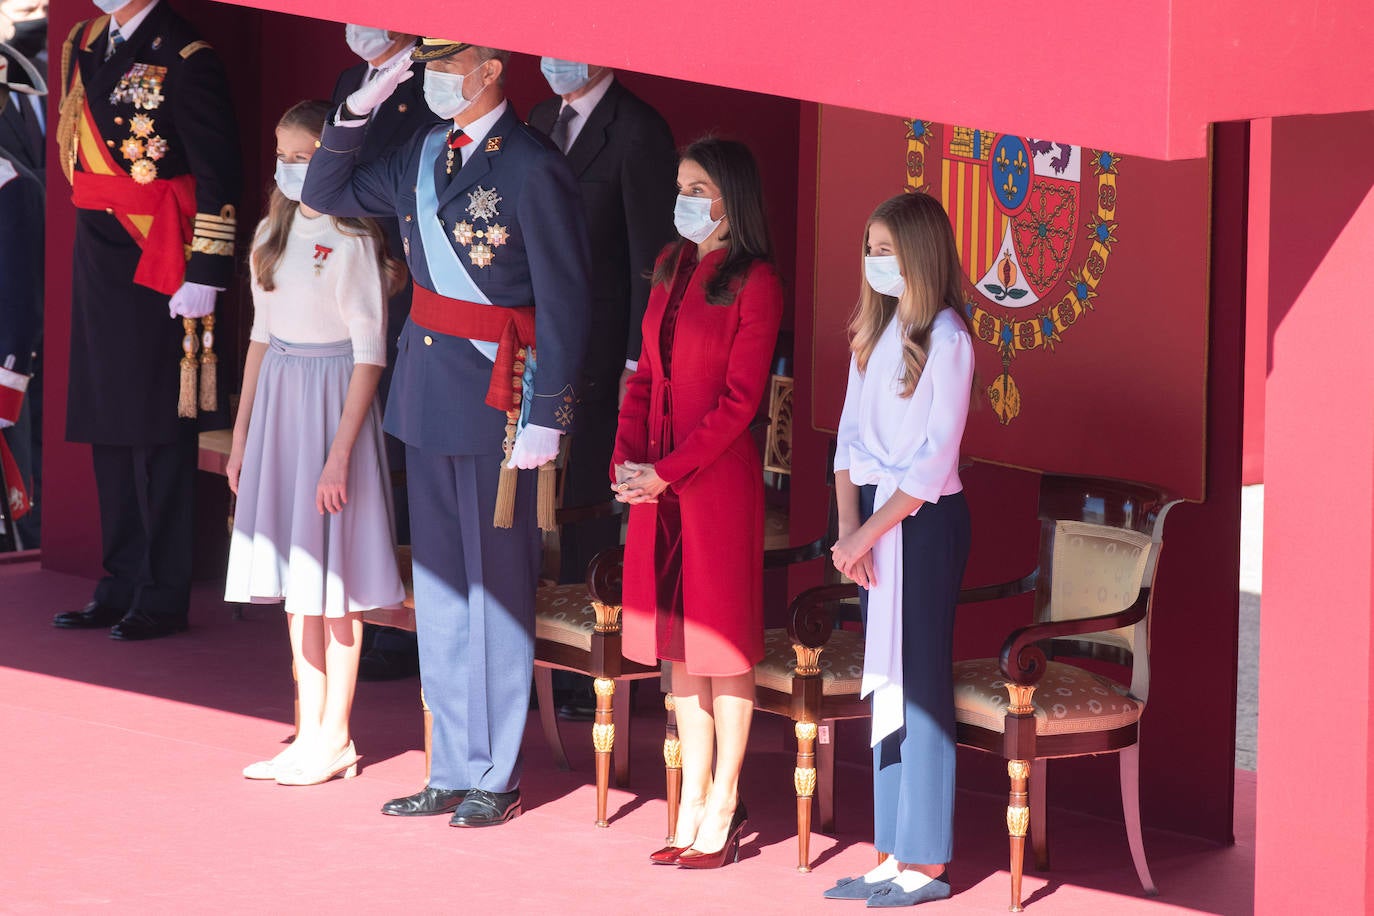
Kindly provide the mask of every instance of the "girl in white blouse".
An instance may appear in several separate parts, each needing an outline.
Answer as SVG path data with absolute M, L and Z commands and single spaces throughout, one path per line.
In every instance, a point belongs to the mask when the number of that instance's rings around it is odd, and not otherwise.
M 376 394 L 384 363 L 387 290 L 402 279 L 401 268 L 387 257 L 380 229 L 370 220 L 327 217 L 299 203 L 304 174 L 331 106 L 311 100 L 292 107 L 275 129 L 278 164 L 267 216 L 258 227 L 251 256 L 254 316 L 227 474 L 237 500 L 226 583 L 226 601 L 284 603 L 297 679 L 300 727 L 295 741 L 275 757 L 247 766 L 244 777 L 306 786 L 356 773 L 358 758 L 348 727 L 358 667 L 363 610 L 400 605 L 405 593 L 397 571 L 391 491 Z
M 971 333 L 964 308 L 963 273 L 948 217 L 936 199 L 920 193 L 897 196 L 880 204 L 868 221 L 864 242 L 864 283 L 850 330 L 852 355 L 847 392 L 839 428 L 835 466 L 840 538 L 832 549 L 834 566 L 864 589 L 866 648 L 862 693 L 872 694 L 876 849 L 887 859 L 863 877 L 843 879 L 825 897 L 867 900 L 870 907 L 906 906 L 950 896 L 946 866 L 951 856 L 955 753 L 952 654 L 954 612 L 970 542 L 969 516 L 958 473 L 960 445 L 970 404 L 974 361 Z

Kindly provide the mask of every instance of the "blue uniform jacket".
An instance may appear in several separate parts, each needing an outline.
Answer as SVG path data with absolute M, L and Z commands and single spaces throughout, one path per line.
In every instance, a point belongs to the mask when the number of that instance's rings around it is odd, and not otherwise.
M 12 370 L 22 375 L 31 374 L 33 360 L 41 335 L 43 312 L 44 189 L 35 175 L 0 149 L 0 367 L 12 356 L 15 360 Z M 11 105 L 17 101 L 12 95 Z
M 418 220 L 438 220 L 471 279 L 494 306 L 535 307 L 537 360 L 528 423 L 570 432 L 590 318 L 589 245 L 577 181 L 562 155 L 507 108 L 461 169 L 447 176 L 442 155 L 432 162 L 421 162 L 426 131 L 373 163 L 358 162 L 364 128 L 329 124 L 324 131 L 304 185 L 302 201 L 316 210 L 339 216 L 393 216 L 399 219 L 405 253 L 415 284 L 434 290 Z M 384 422 L 385 430 L 411 446 L 450 455 L 482 454 L 500 451 L 506 415 L 484 403 L 493 364 L 466 339 L 423 329 L 408 320 L 402 334 Z M 454 233 L 457 226 L 475 222 L 472 209 L 478 190 L 500 196 L 494 221 L 509 231 L 503 244 L 490 246 L 490 259 L 474 255 L 474 239 Z M 416 200 L 419 168 L 434 169 L 439 213 L 419 212 Z

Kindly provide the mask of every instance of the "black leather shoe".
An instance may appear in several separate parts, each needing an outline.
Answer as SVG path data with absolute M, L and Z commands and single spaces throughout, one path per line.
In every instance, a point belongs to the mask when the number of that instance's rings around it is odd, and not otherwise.
M 522 811 L 519 789 L 501 793 L 495 793 L 484 790 L 474 789 L 469 792 L 458 807 L 450 821 L 450 826 L 463 827 L 484 827 L 502 824 L 520 815 Z
M 465 789 L 445 789 L 427 786 L 418 792 L 409 796 L 393 799 L 383 805 L 381 811 L 387 815 L 408 817 L 441 815 L 453 812 L 460 805 L 469 791 Z
M 53 619 L 53 625 L 58 628 L 73 629 L 85 629 L 108 628 L 119 622 L 125 615 L 125 611 L 111 607 L 92 601 L 80 610 L 58 613 Z
M 115 640 L 128 641 L 148 640 L 170 636 L 186 630 L 188 626 L 185 620 L 155 616 L 136 611 L 130 611 L 110 629 L 110 637 Z
M 415 656 L 373 648 L 364 653 L 359 660 L 358 679 L 366 681 L 379 681 L 400 679 L 415 676 L 419 674 L 418 660 Z

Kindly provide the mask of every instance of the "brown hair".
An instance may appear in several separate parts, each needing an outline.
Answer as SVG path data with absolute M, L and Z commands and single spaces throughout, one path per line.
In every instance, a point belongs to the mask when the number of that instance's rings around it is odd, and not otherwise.
M 274 274 L 284 253 L 290 229 L 300 204 L 287 198 L 273 182 L 269 192 L 268 211 L 259 241 L 253 247 L 251 256 L 259 287 L 265 291 L 275 290 Z M 389 256 L 385 237 L 378 223 L 371 218 L 331 217 L 333 224 L 344 235 L 372 239 L 385 294 L 388 298 L 404 286 L 406 271 L 403 263 Z M 279 120 L 277 127 L 303 129 L 318 139 L 326 120 L 333 111 L 333 104 L 320 100 L 306 100 L 293 105 Z
M 903 398 L 912 396 L 928 357 L 931 326 L 942 308 L 952 308 L 972 334 L 971 322 L 964 306 L 963 273 L 950 220 L 938 200 L 922 192 L 900 194 L 879 204 L 866 223 L 861 254 L 861 291 L 850 325 L 851 347 L 861 371 L 866 369 L 868 361 L 889 320 L 899 320 L 903 342 Z M 891 234 L 900 272 L 906 284 L 901 299 L 877 293 L 867 282 L 862 266 L 869 249 L 869 228 L 881 222 Z

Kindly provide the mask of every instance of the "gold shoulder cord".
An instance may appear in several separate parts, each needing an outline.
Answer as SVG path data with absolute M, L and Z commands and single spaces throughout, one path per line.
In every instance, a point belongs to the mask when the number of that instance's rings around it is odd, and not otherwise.
M 71 185 L 77 156 L 78 133 L 77 126 L 84 104 L 84 88 L 78 68 L 73 67 L 72 55 L 73 47 L 78 35 L 87 24 L 83 21 L 76 24 L 62 45 L 61 74 L 63 82 L 57 131 L 57 141 L 60 154 L 60 165 L 67 180 Z

